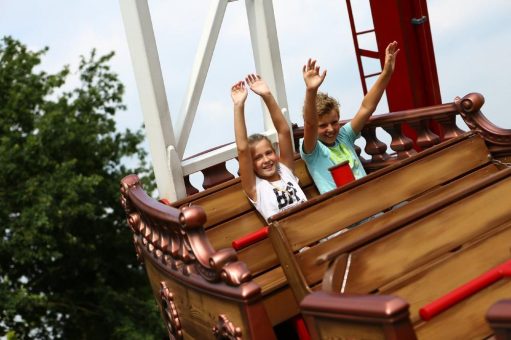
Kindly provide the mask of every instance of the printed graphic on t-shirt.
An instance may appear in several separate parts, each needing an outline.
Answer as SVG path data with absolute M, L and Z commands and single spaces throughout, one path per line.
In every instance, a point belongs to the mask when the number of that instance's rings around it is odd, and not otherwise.
M 292 184 L 291 182 L 287 182 L 287 184 L 285 190 L 281 190 L 277 188 L 273 188 L 273 191 L 276 196 L 276 197 L 278 204 L 278 209 L 280 210 L 288 206 L 301 201 L 297 194 L 297 190 L 296 189 Z

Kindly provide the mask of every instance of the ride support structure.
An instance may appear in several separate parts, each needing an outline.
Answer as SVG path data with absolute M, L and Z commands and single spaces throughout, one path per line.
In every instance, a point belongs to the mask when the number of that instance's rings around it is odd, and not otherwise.
M 379 73 L 366 74 L 364 70 L 364 58 L 379 59 L 383 68 L 385 57 L 385 47 L 392 41 L 397 41 L 400 49 L 399 62 L 386 89 L 387 102 L 389 107 L 389 112 L 393 112 L 441 104 L 442 102 L 434 52 L 428 9 L 426 0 L 412 0 L 408 1 L 392 0 L 368 0 L 371 9 L 373 28 L 358 32 L 356 25 L 356 14 L 352 5 L 352 0 L 346 0 L 347 7 L 363 91 L 365 95 L 368 89 L 367 79 L 378 75 Z M 360 48 L 359 37 L 373 33 L 377 46 L 376 51 Z M 402 126 L 406 135 L 415 141 L 417 136 L 415 130 L 406 124 Z M 431 128 L 443 140 L 443 134 L 439 125 L 433 122 Z
M 237 0 L 212 0 L 197 52 L 189 83 L 177 121 L 173 124 L 167 99 L 147 0 L 119 0 L 140 99 L 157 185 L 160 197 L 174 201 L 187 195 L 190 174 L 221 164 L 221 171 L 227 173 L 224 162 L 237 156 L 235 144 L 228 144 L 187 159 L 183 157 L 226 10 L 229 3 Z M 363 90 L 367 92 L 366 79 L 380 73 L 364 74 L 362 58 L 379 59 L 381 67 L 384 63 L 385 48 L 389 42 L 396 40 L 401 48 L 400 61 L 386 90 L 387 100 L 390 112 L 441 104 L 440 92 L 428 15 L 426 0 L 369 0 L 372 16 L 374 28 L 366 31 L 357 31 L 350 0 L 346 0 Z M 289 122 L 287 100 L 272 0 L 244 0 L 256 70 L 268 83 Z M 358 40 L 362 34 L 374 34 L 377 45 L 376 52 L 360 48 Z M 264 118 L 265 134 L 275 143 L 277 135 L 265 106 L 261 101 Z M 403 129 L 412 140 L 416 140 L 416 131 L 404 124 Z M 441 128 L 432 130 L 443 139 Z M 421 149 L 415 144 L 416 151 Z
M 173 125 L 167 100 L 149 8 L 147 0 L 119 0 L 142 109 L 159 196 L 174 201 L 187 195 L 185 181 L 190 174 L 236 157 L 236 145 L 229 144 L 186 160 L 183 157 L 219 34 L 227 6 L 232 0 L 211 0 L 210 9 L 198 47 L 189 83 L 177 123 Z M 272 0 L 245 0 L 245 4 L 256 70 L 267 82 L 288 121 L 287 102 Z M 276 131 L 266 108 L 262 102 L 265 133 L 272 141 L 276 142 Z

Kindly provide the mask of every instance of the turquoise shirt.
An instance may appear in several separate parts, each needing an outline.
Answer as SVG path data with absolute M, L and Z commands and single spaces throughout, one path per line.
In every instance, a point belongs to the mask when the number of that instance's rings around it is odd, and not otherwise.
M 321 194 L 332 190 L 336 188 L 335 183 L 328 168 L 336 164 L 332 159 L 330 149 L 320 141 L 318 140 L 314 149 L 310 154 L 306 154 L 303 150 L 303 138 L 300 142 L 300 154 L 302 159 L 304 159 L 310 174 L 313 179 L 316 186 Z M 349 122 L 341 127 L 337 136 L 334 147 L 340 144 L 349 152 L 353 160 L 353 164 L 350 163 L 351 168 L 355 178 L 358 179 L 367 175 L 354 148 L 355 146 L 354 141 L 361 136 L 354 133 L 350 122 Z

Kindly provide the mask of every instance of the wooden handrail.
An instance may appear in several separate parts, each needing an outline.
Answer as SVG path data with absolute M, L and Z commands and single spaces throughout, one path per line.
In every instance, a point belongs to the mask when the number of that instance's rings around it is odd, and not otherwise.
M 456 116 L 460 116 L 471 130 L 481 134 L 487 143 L 488 147 L 494 156 L 499 158 L 511 156 L 511 129 L 503 129 L 492 124 L 480 110 L 484 102 L 484 97 L 478 93 L 470 93 L 461 98 L 456 98 L 453 102 L 449 103 L 414 109 L 381 114 L 371 117 L 362 131 L 362 136 L 366 141 L 365 152 L 369 155 L 369 159 L 360 158 L 367 172 L 373 172 L 392 164 L 399 160 L 407 158 L 415 153 L 412 141 L 404 135 L 401 126 L 405 123 L 409 124 L 417 134 L 416 144 L 423 150 L 427 149 L 441 141 L 449 140 L 460 135 L 464 132 L 456 124 Z M 225 167 L 225 161 L 200 170 L 204 176 L 203 187 L 206 189 L 224 182 L 233 177 Z M 303 137 L 303 128 L 293 124 L 293 135 L 295 143 L 295 150 L 298 151 L 299 139 Z M 391 136 L 392 142 L 388 143 L 378 140 L 377 129 L 382 129 Z M 429 129 L 429 123 L 432 120 L 436 121 L 442 130 L 441 137 L 438 136 Z M 187 192 L 190 194 L 198 191 L 187 181 Z M 204 153 L 202 153 L 187 158 L 190 160 Z M 345 124 L 350 120 L 341 120 L 341 125 Z

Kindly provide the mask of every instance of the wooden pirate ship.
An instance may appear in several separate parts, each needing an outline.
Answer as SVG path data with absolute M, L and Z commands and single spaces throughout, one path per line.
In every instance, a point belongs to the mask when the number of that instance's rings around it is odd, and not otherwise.
M 370 175 L 322 195 L 317 190 L 302 160 L 296 158 L 296 173 L 309 201 L 272 217 L 268 225 L 258 214 L 242 192 L 240 181 L 226 170 L 225 161 L 234 157 L 232 146 L 225 146 L 182 162 L 178 137 L 158 150 L 164 159 L 154 161 L 160 196 L 170 200 L 156 200 L 147 195 L 135 174 L 127 176 L 121 181 L 121 200 L 127 215 L 137 256 L 144 265 L 171 339 L 270 339 L 278 337 L 274 327 L 302 315 L 307 331 L 298 335 L 315 339 L 484 339 L 491 337 L 506 339 L 511 338 L 510 261 L 511 213 L 507 197 L 511 196 L 511 130 L 502 129 L 489 122 L 481 111 L 484 101 L 482 94 L 472 93 L 448 103 L 441 104 L 429 30 L 426 21 L 425 1 L 417 0 L 405 5 L 398 1 L 371 1 L 377 42 L 382 46 L 390 34 L 397 38 L 402 48 L 422 51 L 422 60 L 407 58 L 408 68 L 398 75 L 400 91 L 420 92 L 420 96 L 397 96 L 391 86 L 387 91 L 390 113 L 372 117 L 362 132 L 365 146 L 364 166 Z M 131 1 L 122 5 L 138 81 L 156 85 L 159 81 L 153 69 L 144 71 L 151 54 L 137 52 L 137 38 L 152 41 L 147 5 L 140 1 Z M 247 1 L 248 22 L 258 23 L 251 34 L 274 32 L 271 1 Z M 258 71 L 267 79 L 272 79 L 278 97 L 279 72 L 264 63 L 279 51 L 270 37 L 266 43 L 259 41 L 255 49 Z M 398 23 L 419 8 L 425 12 L 413 14 L 412 28 L 393 27 L 381 28 L 383 17 L 394 14 Z M 187 176 L 195 171 L 204 173 L 203 192 L 193 188 Z M 169 141 L 169 135 L 158 125 L 149 129 L 149 139 Z M 380 56 L 358 48 L 353 26 L 357 57 Z M 388 142 L 378 139 L 376 129 L 383 129 L 392 137 Z M 465 132 L 455 123 L 459 116 L 469 129 Z M 214 13 L 225 9 L 228 1 L 219 1 Z M 295 126 L 294 138 L 296 143 L 303 132 Z M 144 33 L 130 35 L 130 30 Z M 273 72 L 273 78 L 263 72 Z

